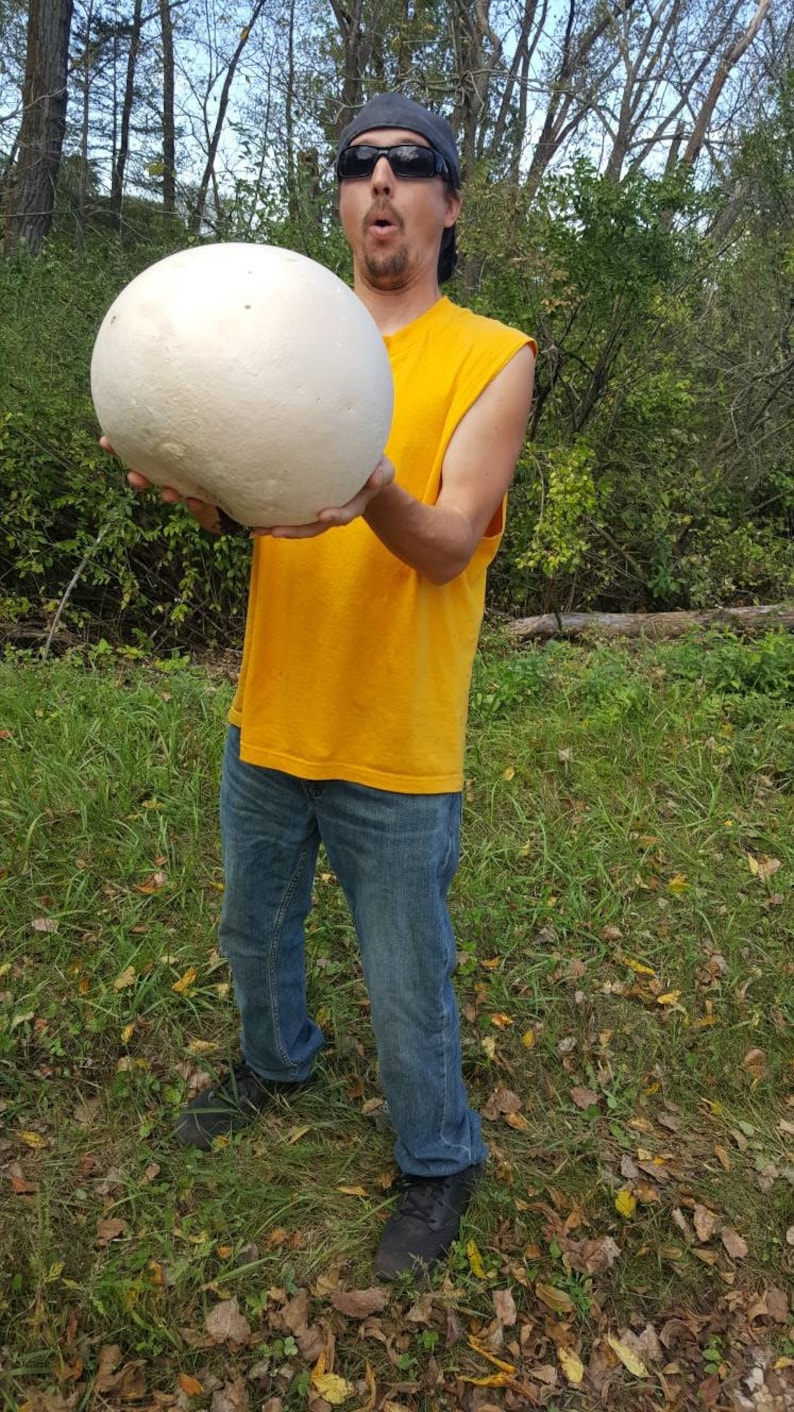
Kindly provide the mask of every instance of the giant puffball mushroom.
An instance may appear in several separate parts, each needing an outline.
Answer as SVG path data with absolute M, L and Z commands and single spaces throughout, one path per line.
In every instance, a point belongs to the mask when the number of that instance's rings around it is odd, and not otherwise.
M 383 340 L 367 309 L 345 284 L 323 266 L 293 251 L 265 245 L 225 242 L 195 247 L 160 260 L 131 281 L 112 304 L 98 332 L 91 364 L 91 392 L 101 428 L 123 461 L 155 484 L 216 504 L 242 524 L 260 527 L 307 524 L 323 509 L 344 504 L 358 492 L 378 463 L 388 436 L 394 404 L 391 370 Z

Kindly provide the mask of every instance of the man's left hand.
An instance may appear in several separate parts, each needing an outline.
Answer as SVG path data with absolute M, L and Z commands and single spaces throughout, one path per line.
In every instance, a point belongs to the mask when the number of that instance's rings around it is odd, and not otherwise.
M 343 506 L 325 509 L 319 512 L 315 521 L 300 526 L 258 527 L 252 532 L 257 536 L 269 535 L 275 538 L 288 539 L 305 539 L 318 536 L 330 529 L 346 525 L 362 515 L 373 499 L 388 485 L 394 481 L 395 471 L 393 463 L 384 456 L 359 492 Z

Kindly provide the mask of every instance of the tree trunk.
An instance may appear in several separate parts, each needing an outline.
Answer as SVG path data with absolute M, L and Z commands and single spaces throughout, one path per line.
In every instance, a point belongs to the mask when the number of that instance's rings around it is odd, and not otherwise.
M 651 638 L 680 636 L 696 628 L 725 627 L 748 633 L 760 632 L 772 628 L 794 628 L 794 605 L 775 605 L 720 608 L 711 610 L 650 613 L 591 613 L 547 614 L 514 621 L 507 626 L 508 635 L 518 640 L 535 639 L 545 640 L 556 637 L 576 638 L 592 634 L 609 637 Z
M 210 142 L 205 166 L 199 186 L 191 223 L 192 233 L 199 234 L 202 225 L 210 182 L 215 180 L 215 161 L 224 123 L 235 72 L 251 31 L 265 4 L 265 0 L 255 0 L 250 19 L 242 31 L 228 67 L 221 93 L 216 121 Z
M 681 160 L 681 164 L 692 166 L 696 160 L 705 139 L 707 129 L 720 95 L 731 70 L 742 57 L 755 38 L 770 8 L 771 0 L 759 0 L 756 11 L 749 26 L 734 44 L 728 49 L 719 64 L 702 107 L 696 119 L 693 131 Z
M 176 188 L 175 121 L 175 66 L 172 17 L 169 0 L 160 0 L 160 14 L 163 60 L 163 109 L 162 116 L 163 138 L 163 210 L 166 215 L 172 215 L 175 210 Z
M 129 150 L 129 134 L 134 95 L 135 72 L 140 43 L 142 16 L 142 0 L 135 0 L 129 46 L 125 88 L 121 119 L 119 145 L 118 151 L 112 174 L 110 205 L 112 226 L 115 230 L 120 231 L 125 169 Z
M 57 178 L 60 165 L 66 118 L 68 52 L 73 0 L 29 0 L 26 65 L 23 94 L 23 115 L 17 163 L 13 174 L 4 245 L 8 253 L 22 243 L 35 255 L 39 252 L 51 227 Z

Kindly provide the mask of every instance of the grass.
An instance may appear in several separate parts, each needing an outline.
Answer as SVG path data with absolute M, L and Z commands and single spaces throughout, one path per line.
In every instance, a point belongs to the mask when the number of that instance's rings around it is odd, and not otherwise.
M 169 1128 L 185 1097 L 236 1050 L 236 1015 L 215 932 L 222 891 L 215 798 L 230 683 L 223 674 L 179 660 L 151 663 L 123 653 L 42 663 L 15 656 L 0 669 L 0 1359 L 7 1405 L 82 1406 L 96 1396 L 99 1349 L 112 1344 L 144 1368 L 145 1395 L 173 1404 L 178 1373 L 199 1379 L 190 1404 L 227 1412 L 229 1379 L 244 1377 L 254 1400 L 304 1408 L 319 1386 L 285 1322 L 287 1301 L 306 1288 L 352 1402 L 434 1410 L 471 1405 L 466 1376 L 499 1376 L 465 1341 L 473 1335 L 516 1371 L 478 1395 L 501 1407 L 528 1406 L 530 1386 L 551 1406 L 584 1407 L 612 1377 L 611 1406 L 655 1406 L 605 1344 L 606 1332 L 656 1327 L 679 1311 L 697 1332 L 658 1391 L 739 1377 L 748 1343 L 762 1332 L 785 1370 L 794 1354 L 792 1318 L 751 1317 L 753 1302 L 791 1277 L 794 1168 L 794 968 L 791 903 L 794 748 L 794 641 L 779 633 L 751 645 L 723 635 L 645 648 L 549 646 L 518 651 L 492 636 L 476 662 L 465 796 L 464 857 L 451 901 L 459 939 L 465 1070 L 475 1104 L 484 1109 L 492 1166 L 426 1318 L 408 1318 L 417 1289 L 395 1290 L 387 1313 L 364 1326 L 329 1309 L 329 1290 L 369 1287 L 371 1254 L 390 1203 L 391 1140 L 379 1113 L 377 1076 L 354 934 L 334 877 L 321 861 L 308 940 L 310 1003 L 328 1035 L 316 1086 L 211 1157 L 174 1150 Z M 215 1303 L 235 1296 L 253 1331 L 245 1350 L 207 1343 L 203 1322 Z M 621 1252 L 609 1269 L 590 1268 L 582 1242 L 613 1237 Z M 517 1323 L 494 1325 L 494 1292 L 513 1289 Z M 559 1348 L 579 1350 L 586 1377 L 563 1376 Z M 715 1215 L 715 1234 L 699 1240 L 693 1223 L 701 1206 Z M 719 1234 L 724 1226 L 742 1236 L 747 1254 L 729 1254 Z M 535 1367 L 552 1368 L 557 1383 L 531 1382 Z

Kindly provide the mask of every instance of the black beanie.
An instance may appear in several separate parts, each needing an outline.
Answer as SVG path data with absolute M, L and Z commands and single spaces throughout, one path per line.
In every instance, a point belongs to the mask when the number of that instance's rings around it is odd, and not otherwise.
M 384 93 L 370 99 L 342 130 L 337 149 L 337 157 L 355 138 L 368 131 L 379 128 L 392 128 L 415 132 L 424 137 L 445 161 L 451 186 L 456 191 L 460 190 L 461 182 L 459 157 L 452 129 L 447 121 L 404 95 L 397 93 Z M 445 229 L 442 238 L 438 263 L 438 279 L 441 284 L 452 275 L 457 263 L 455 226 Z

